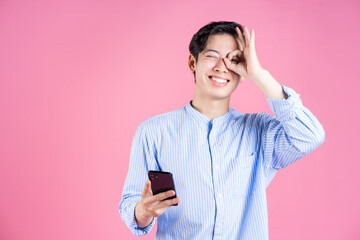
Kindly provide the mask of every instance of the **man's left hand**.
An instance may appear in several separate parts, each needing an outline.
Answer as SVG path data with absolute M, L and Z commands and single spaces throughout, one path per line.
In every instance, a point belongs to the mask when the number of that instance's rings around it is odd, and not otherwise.
M 229 54 L 227 58 L 224 58 L 225 63 L 227 68 L 232 71 L 240 75 L 242 82 L 246 78 L 253 80 L 256 79 L 256 75 L 263 71 L 263 69 L 260 64 L 257 57 L 255 49 L 255 33 L 253 28 L 250 33 L 246 26 L 243 26 L 243 34 L 237 26 L 236 31 L 238 35 L 236 39 L 237 43 L 238 43 L 239 49 L 235 50 Z M 239 59 L 238 63 L 231 62 L 234 59 Z

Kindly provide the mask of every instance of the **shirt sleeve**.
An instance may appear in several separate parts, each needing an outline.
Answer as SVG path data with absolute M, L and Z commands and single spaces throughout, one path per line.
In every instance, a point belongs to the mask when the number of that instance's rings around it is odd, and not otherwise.
M 324 142 L 325 134 L 323 127 L 314 115 L 307 108 L 303 106 L 300 95 L 290 88 L 282 85 L 285 92 L 288 96 L 287 99 L 282 99 L 278 100 L 269 98 L 266 98 L 275 117 L 269 115 L 265 118 L 264 129 L 261 136 L 262 140 L 262 149 L 264 152 L 264 163 L 266 175 L 273 175 L 274 171 L 284 168 L 299 159 L 303 157 L 318 147 Z
M 137 224 L 135 217 L 135 206 L 141 199 L 141 194 L 145 185 L 145 183 L 148 178 L 148 170 L 158 170 L 154 148 L 155 148 L 151 137 L 146 132 L 148 130 L 143 121 L 143 123 L 138 126 L 134 136 L 131 148 L 129 166 L 128 172 L 125 181 L 122 194 L 122 198 L 119 205 L 119 211 L 122 219 L 135 236 L 145 235 L 149 233 L 155 224 L 155 217 L 152 221 L 151 224 L 144 228 L 140 228 Z

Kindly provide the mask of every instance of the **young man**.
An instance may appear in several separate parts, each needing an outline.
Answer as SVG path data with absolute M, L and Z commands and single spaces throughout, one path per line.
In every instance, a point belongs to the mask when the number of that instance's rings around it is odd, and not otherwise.
M 194 98 L 185 107 L 147 119 L 138 126 L 132 143 L 129 168 L 119 208 L 122 218 L 135 236 L 147 234 L 152 228 L 157 217 L 158 223 L 156 239 L 268 239 L 268 225 L 266 195 L 266 188 L 278 170 L 284 168 L 312 151 L 324 142 L 325 134 L 322 126 L 310 111 L 303 106 L 299 95 L 293 90 L 280 84 L 260 64 L 255 53 L 255 33 L 234 22 L 212 22 L 201 28 L 193 37 L 190 44 L 189 68 L 195 75 L 195 89 Z M 229 104 L 231 94 L 245 78 L 249 79 L 263 91 L 275 116 L 264 113 L 243 114 L 231 108 Z M 149 170 L 165 171 L 173 174 L 177 198 L 161 201 L 176 193 L 170 191 L 153 196 L 147 174 Z

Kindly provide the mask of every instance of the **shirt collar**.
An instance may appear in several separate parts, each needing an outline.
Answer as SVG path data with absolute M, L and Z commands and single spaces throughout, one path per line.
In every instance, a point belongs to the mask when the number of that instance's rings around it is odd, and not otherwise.
M 193 117 L 194 117 L 196 121 L 203 125 L 208 126 L 212 123 L 213 127 L 222 125 L 222 123 L 227 122 L 230 118 L 234 109 L 229 106 L 229 111 L 226 113 L 213 119 L 212 120 L 205 115 L 201 113 L 197 110 L 191 105 L 192 101 L 191 99 L 185 107 L 186 111 Z

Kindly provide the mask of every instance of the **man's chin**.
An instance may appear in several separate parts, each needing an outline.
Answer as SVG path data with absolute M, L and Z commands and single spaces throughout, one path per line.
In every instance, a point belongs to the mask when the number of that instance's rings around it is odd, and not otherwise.
M 230 99 L 231 95 L 216 95 L 214 94 L 210 96 L 210 99 L 216 101 L 225 101 Z

